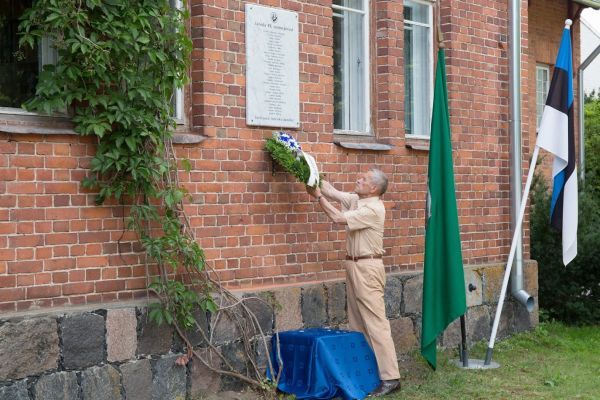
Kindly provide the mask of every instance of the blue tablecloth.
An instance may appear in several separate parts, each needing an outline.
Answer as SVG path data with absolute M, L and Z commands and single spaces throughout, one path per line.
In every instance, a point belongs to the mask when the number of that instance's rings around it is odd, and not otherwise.
M 281 391 L 293 394 L 299 399 L 331 399 L 335 397 L 342 397 L 346 399 L 364 399 L 380 382 L 375 356 L 362 333 L 348 331 L 324 329 L 306 329 L 304 330 L 288 331 L 279 333 L 281 358 L 283 362 L 283 367 L 278 387 Z M 276 336 L 272 337 L 272 356 L 275 372 L 280 370 L 276 353 Z

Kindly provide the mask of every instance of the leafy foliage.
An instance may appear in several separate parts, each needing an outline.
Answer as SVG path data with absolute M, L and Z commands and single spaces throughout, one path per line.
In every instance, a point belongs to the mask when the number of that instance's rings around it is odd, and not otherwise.
M 190 328 L 193 323 L 192 309 L 197 306 L 214 310 L 209 281 L 198 279 L 205 266 L 204 254 L 188 228 L 181 204 L 188 193 L 177 183 L 177 167 L 169 144 L 175 125 L 173 114 L 174 89 L 186 83 L 191 43 L 185 32 L 186 12 L 171 7 L 168 0 L 144 0 L 131 2 L 123 0 L 38 0 L 22 16 L 20 46 L 32 47 L 43 37 L 49 37 L 57 51 L 59 59 L 57 65 L 46 65 L 41 73 L 34 97 L 23 106 L 28 109 L 50 114 L 57 111 L 70 111 L 77 134 L 97 137 L 97 151 L 91 162 L 91 173 L 83 182 L 84 187 L 97 190 L 97 203 L 102 204 L 111 198 L 122 204 L 131 204 L 127 227 L 136 231 L 149 259 L 159 266 L 159 277 L 150 287 L 163 301 L 151 314 L 154 320 Z
M 91 162 L 91 173 L 83 182 L 84 187 L 98 191 L 97 204 L 113 201 L 130 206 L 127 227 L 137 232 L 148 260 L 158 266 L 158 274 L 149 288 L 162 300 L 149 306 L 149 317 L 159 324 L 172 324 L 186 345 L 187 354 L 178 358 L 177 363 L 185 364 L 194 356 L 209 369 L 221 374 L 237 378 L 273 395 L 275 386 L 262 386 L 266 373 L 255 360 L 259 343 L 263 346 L 261 354 L 267 354 L 267 340 L 257 318 L 245 302 L 226 289 L 208 273 L 204 253 L 196 241 L 183 208 L 183 202 L 189 194 L 178 183 L 176 162 L 170 140 L 175 126 L 173 103 L 175 89 L 186 83 L 191 43 L 186 34 L 184 22 L 188 12 L 171 8 L 169 0 L 38 0 L 24 15 L 19 28 L 22 34 L 20 45 L 32 47 L 43 37 L 51 38 L 60 58 L 57 65 L 45 66 L 36 89 L 35 97 L 23 105 L 28 109 L 48 113 L 69 110 L 78 134 L 97 138 L 97 151 Z M 212 335 L 194 318 L 209 313 L 215 322 L 223 311 L 242 334 L 246 358 L 252 367 L 239 372 L 212 342 Z M 197 332 L 209 346 L 208 352 L 198 353 L 186 334 L 190 332 Z M 190 161 L 181 159 L 181 166 L 190 171 Z M 213 359 L 220 359 L 224 367 L 214 367 Z
M 549 317 L 572 324 L 600 323 L 600 269 L 597 264 L 600 257 L 600 179 L 600 98 L 593 91 L 585 100 L 585 181 L 579 183 L 578 252 L 577 256 L 566 268 L 562 263 L 561 235 L 549 225 L 549 215 L 551 196 L 550 190 L 542 175 L 535 175 L 532 188 L 531 231 L 531 247 L 532 257 L 538 261 L 539 273 L 540 305 Z
M 285 145 L 275 137 L 266 139 L 265 148 L 270 154 L 273 160 L 287 172 L 293 175 L 301 182 L 306 184 L 308 182 L 310 175 L 310 169 L 304 157 L 293 151 L 291 151 L 289 147 Z M 321 179 L 318 184 L 321 185 Z
M 532 185 L 531 212 L 531 248 L 532 258 L 537 260 L 539 268 L 539 290 L 540 306 L 550 318 L 573 324 L 591 324 L 600 322 L 600 270 L 597 263 L 600 258 L 600 230 L 600 199 L 587 190 L 579 192 L 578 256 L 566 268 L 562 262 L 562 252 L 561 235 L 549 223 L 549 215 L 551 195 L 542 175 L 536 174 Z
M 585 168 L 586 178 L 585 180 L 586 190 L 590 190 L 596 196 L 600 196 L 600 93 L 596 94 L 593 90 L 590 95 L 586 97 L 584 108 L 585 140 Z

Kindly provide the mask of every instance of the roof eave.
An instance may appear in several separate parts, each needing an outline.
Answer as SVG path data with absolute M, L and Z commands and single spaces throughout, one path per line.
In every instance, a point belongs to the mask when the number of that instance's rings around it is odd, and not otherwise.
M 573 0 L 574 2 L 587 6 L 591 7 L 595 9 L 600 9 L 600 0 Z

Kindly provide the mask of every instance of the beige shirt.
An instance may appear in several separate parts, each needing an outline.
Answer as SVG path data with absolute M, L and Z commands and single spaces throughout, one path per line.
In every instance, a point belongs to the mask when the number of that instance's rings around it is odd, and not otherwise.
M 355 257 L 384 254 L 383 242 L 383 238 L 385 215 L 385 206 L 379 197 L 372 197 L 360 199 L 357 194 L 351 193 L 337 192 L 342 206 L 342 210 L 347 221 L 346 238 L 347 255 Z

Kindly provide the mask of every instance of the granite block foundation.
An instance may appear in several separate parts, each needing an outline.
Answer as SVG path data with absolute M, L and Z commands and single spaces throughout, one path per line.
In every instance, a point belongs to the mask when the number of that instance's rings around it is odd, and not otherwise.
M 170 326 L 158 326 L 147 320 L 146 303 L 138 302 L 110 304 L 4 315 L 0 320 L 0 400 L 141 400 L 194 399 L 221 391 L 241 390 L 245 385 L 236 379 L 217 375 L 196 360 L 184 367 L 176 365 L 175 360 L 184 350 L 182 343 Z M 279 307 L 274 311 L 258 302 L 249 304 L 266 335 L 273 335 L 276 328 L 281 330 L 316 327 L 347 328 L 344 281 L 338 281 L 297 287 L 291 287 L 255 293 L 239 293 L 241 297 L 249 295 L 275 299 Z M 389 276 L 385 293 L 386 309 L 390 321 L 399 358 L 417 348 L 420 338 L 422 274 L 401 274 Z M 470 343 L 487 338 L 491 329 L 503 268 L 502 264 L 465 268 L 465 286 L 472 284 L 477 288 L 468 295 L 468 334 Z M 230 321 L 199 314 L 197 319 L 212 331 L 214 340 L 232 365 L 244 366 L 238 333 Z M 522 311 L 521 306 L 509 300 L 505 305 L 499 333 L 500 338 L 535 327 L 538 321 L 537 307 L 532 314 Z M 461 338 L 459 324 L 455 321 L 439 339 L 439 345 L 446 347 L 456 346 Z M 526 265 L 526 290 L 537 298 L 537 265 L 533 262 Z M 191 332 L 192 342 L 200 352 L 207 344 Z M 267 365 L 264 352 L 257 357 L 260 365 Z

